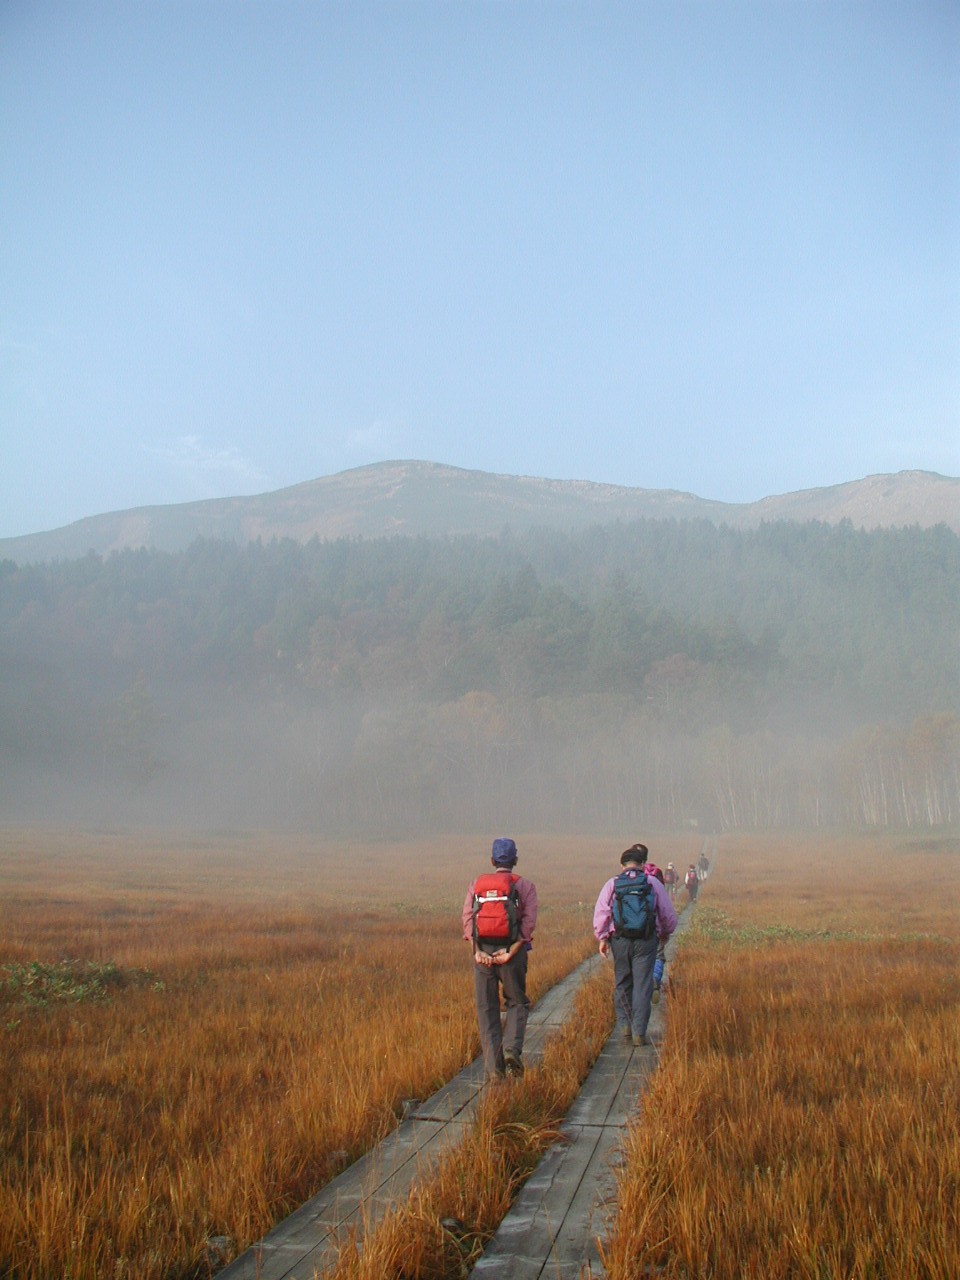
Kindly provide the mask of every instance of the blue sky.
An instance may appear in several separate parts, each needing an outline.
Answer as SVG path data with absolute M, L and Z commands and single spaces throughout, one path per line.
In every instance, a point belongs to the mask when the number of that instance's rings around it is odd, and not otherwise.
M 440 3 L 2 0 L 0 33 L 0 537 L 38 531 L 103 511 L 273 489 L 382 459 L 417 458 L 483 470 L 676 489 L 734 502 L 914 467 L 960 475 L 960 8 L 954 0 L 568 3 Z

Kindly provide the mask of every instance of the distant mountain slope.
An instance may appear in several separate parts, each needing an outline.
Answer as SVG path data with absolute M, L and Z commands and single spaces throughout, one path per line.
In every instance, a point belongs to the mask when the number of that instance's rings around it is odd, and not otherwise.
M 751 504 L 722 503 L 671 490 L 651 490 L 585 482 L 499 475 L 419 461 L 377 463 L 261 495 L 141 508 L 89 517 L 53 531 L 0 540 L 0 558 L 22 563 L 79 558 L 88 553 L 143 547 L 172 551 L 184 549 L 198 537 L 228 539 L 240 542 L 288 537 L 300 542 L 349 536 L 496 534 L 506 525 L 518 529 L 536 526 L 576 529 L 594 524 L 648 518 L 702 519 L 744 528 L 775 520 L 839 522 L 844 519 L 866 528 L 944 523 L 960 533 L 960 480 L 924 471 L 908 471 L 767 498 Z

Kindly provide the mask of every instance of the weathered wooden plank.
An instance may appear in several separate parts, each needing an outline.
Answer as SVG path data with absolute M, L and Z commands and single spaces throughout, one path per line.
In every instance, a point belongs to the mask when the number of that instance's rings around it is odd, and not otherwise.
M 591 1159 L 602 1131 L 594 1126 L 590 1129 L 579 1129 L 549 1148 L 520 1192 L 510 1211 L 471 1273 L 471 1277 L 504 1280 L 536 1280 L 541 1274 L 555 1239 Z
M 536 1028 L 543 1024 L 556 1024 L 563 1021 L 569 1012 L 570 1002 L 584 980 L 592 974 L 602 961 L 598 954 L 593 954 L 563 979 L 541 996 L 532 1009 L 528 1023 L 528 1028 Z
M 604 1124 L 610 1127 L 622 1130 L 636 1115 L 649 1079 L 658 1064 L 658 1049 L 653 1045 L 633 1050 L 629 1066 L 622 1079 L 615 1095 L 611 1100 Z
M 411 1162 L 422 1158 L 436 1142 L 439 1135 L 448 1124 L 460 1133 L 460 1126 L 454 1121 L 438 1124 L 409 1119 L 405 1121 L 376 1147 L 366 1154 L 319 1193 L 319 1197 L 329 1196 L 342 1200 L 345 1194 L 369 1195 L 390 1180 Z
M 476 1098 L 483 1085 L 483 1060 L 478 1058 L 429 1098 L 417 1106 L 413 1114 L 417 1119 L 442 1121 L 456 1118 Z
M 615 1167 L 619 1162 L 619 1149 L 622 1133 L 608 1124 L 600 1129 L 593 1153 L 545 1260 L 542 1276 L 562 1280 L 580 1280 L 585 1267 L 589 1267 L 589 1274 L 598 1277 L 604 1274 L 597 1241 L 605 1234 L 616 1193 Z
M 630 1044 L 623 1042 L 616 1034 L 608 1040 L 567 1115 L 566 1123 L 571 1126 L 590 1124 L 601 1125 L 607 1122 L 610 1109 L 630 1072 L 634 1051 Z
M 281 1263 L 280 1256 L 284 1248 L 265 1240 L 247 1250 L 231 1263 L 227 1269 L 218 1273 L 221 1277 L 229 1274 L 231 1280 L 276 1280 L 280 1277 L 293 1275 L 303 1255 L 296 1255 L 291 1251 L 287 1251 L 286 1261 Z

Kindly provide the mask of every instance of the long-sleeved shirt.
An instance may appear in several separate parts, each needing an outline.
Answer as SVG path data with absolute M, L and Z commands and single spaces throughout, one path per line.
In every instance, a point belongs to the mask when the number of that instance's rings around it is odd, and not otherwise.
M 533 882 L 521 876 L 515 876 L 515 885 L 518 893 L 520 908 L 519 928 L 520 938 L 527 950 L 531 949 L 533 935 L 536 923 L 538 907 L 537 892 Z M 475 880 L 468 889 L 464 903 L 462 916 L 464 940 L 473 942 L 473 911 Z
M 657 934 L 661 941 L 665 941 L 677 927 L 677 916 L 673 905 L 666 890 L 656 877 L 646 876 L 653 890 L 656 906 L 656 922 Z M 601 941 L 614 934 L 612 911 L 615 881 L 617 877 L 611 877 L 604 885 L 597 900 L 593 920 L 593 927 L 596 938 Z M 637 870 L 635 875 L 643 875 L 643 871 Z

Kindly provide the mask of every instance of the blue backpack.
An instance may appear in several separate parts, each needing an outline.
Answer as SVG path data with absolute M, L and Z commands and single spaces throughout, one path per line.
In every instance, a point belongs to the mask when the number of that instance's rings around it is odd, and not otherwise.
M 639 871 L 622 873 L 615 878 L 612 908 L 612 918 L 616 935 L 622 938 L 648 940 L 654 937 L 656 930 L 656 902 L 653 890 L 645 874 Z

